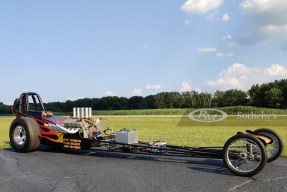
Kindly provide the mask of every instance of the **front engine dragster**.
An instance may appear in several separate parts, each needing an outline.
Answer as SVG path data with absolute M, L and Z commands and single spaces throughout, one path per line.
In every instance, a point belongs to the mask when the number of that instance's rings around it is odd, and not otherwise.
M 19 98 L 15 100 L 12 110 L 17 117 L 11 124 L 9 133 L 11 146 L 18 152 L 31 152 L 36 150 L 40 144 L 59 147 L 67 149 L 99 151 L 119 152 L 154 155 L 188 157 L 223 159 L 224 163 L 229 170 L 236 175 L 243 176 L 252 176 L 258 173 L 265 167 L 266 163 L 276 160 L 281 154 L 283 150 L 283 143 L 281 138 L 274 130 L 263 128 L 252 131 L 240 132 L 228 139 L 223 147 L 185 147 L 170 145 L 163 141 L 145 142 L 138 141 L 138 132 L 134 130 L 124 129 L 115 132 L 111 129 L 102 125 L 101 118 L 93 119 L 91 108 L 74 108 L 71 117 L 66 119 L 54 115 L 50 112 L 46 111 L 39 95 L 32 92 L 22 93 Z

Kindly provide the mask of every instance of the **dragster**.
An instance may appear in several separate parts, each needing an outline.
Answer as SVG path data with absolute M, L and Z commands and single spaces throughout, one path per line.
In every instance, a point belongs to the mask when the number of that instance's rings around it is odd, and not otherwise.
M 63 118 L 55 115 L 51 112 L 45 110 L 41 97 L 36 93 L 32 92 L 23 93 L 15 101 L 12 107 L 12 110 L 16 117 L 11 124 L 9 132 L 10 144 L 15 151 L 24 153 L 36 151 L 40 144 L 60 148 L 76 150 L 104 151 L 109 152 L 118 152 L 140 154 L 164 156 L 193 157 L 191 158 L 209 158 L 222 159 L 226 167 L 234 174 L 240 176 L 250 177 L 260 172 L 265 167 L 266 163 L 276 160 L 281 154 L 283 150 L 283 141 L 278 133 L 268 128 L 261 128 L 254 131 L 246 130 L 246 132 L 239 132 L 227 140 L 223 147 L 190 147 L 169 145 L 163 141 L 143 142 L 138 140 L 138 132 L 134 130 L 124 129 L 114 132 L 110 128 L 102 126 L 101 118 L 93 118 L 91 108 L 73 108 L 73 114 L 68 118 Z

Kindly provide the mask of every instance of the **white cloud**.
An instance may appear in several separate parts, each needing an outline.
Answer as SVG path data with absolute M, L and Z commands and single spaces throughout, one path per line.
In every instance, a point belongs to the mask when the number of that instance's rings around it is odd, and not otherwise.
M 218 79 L 213 81 L 207 81 L 207 85 L 211 87 L 218 87 L 224 89 L 239 89 L 246 90 L 250 88 L 253 84 L 259 84 L 269 82 L 278 79 L 286 78 L 287 74 L 287 68 L 279 64 L 273 64 L 268 67 L 264 68 L 248 67 L 246 65 L 238 63 L 235 63 L 220 73 Z
M 185 20 L 184 22 L 184 26 L 188 27 L 191 26 L 191 21 L 189 20 Z
M 186 92 L 191 91 L 191 87 L 192 89 L 191 84 L 191 83 L 187 81 L 183 81 L 181 84 L 181 92 Z
M 202 53 L 214 53 L 217 55 L 215 56 L 222 57 L 233 57 L 233 53 L 230 52 L 226 53 L 221 52 L 217 51 L 217 49 L 213 47 L 207 47 L 205 48 L 199 48 L 198 47 L 197 52 Z
M 224 22 L 226 22 L 230 20 L 230 16 L 226 13 L 222 16 L 221 20 Z
M 228 34 L 224 36 L 223 35 L 222 40 L 227 41 L 232 41 L 232 35 Z
M 147 84 L 146 87 L 146 89 L 150 89 L 148 90 L 155 89 L 161 89 L 161 85 L 159 84 Z
M 228 34 L 226 35 L 221 38 L 227 45 L 227 46 L 232 47 L 237 45 L 237 43 L 233 38 L 231 34 Z
M 235 55 L 231 52 L 229 52 L 225 55 L 228 57 L 233 57 Z
M 217 55 L 216 56 L 220 57 L 224 57 L 224 53 L 220 52 L 219 52 L 215 54 Z
M 274 8 L 280 8 L 282 6 L 286 6 L 287 4 L 285 0 L 244 0 L 240 5 L 240 6 L 244 11 L 255 10 L 259 12 L 261 11 L 272 10 L 274 11 Z
M 213 9 L 215 9 L 219 7 L 223 2 L 223 0 L 187 0 L 181 7 L 182 10 L 187 13 L 192 14 L 204 14 Z
M 275 42 L 279 44 L 284 48 L 287 49 L 287 39 L 286 35 L 287 29 L 287 1 L 285 0 L 245 0 L 239 5 L 243 13 L 247 18 L 248 22 L 248 26 L 242 27 L 246 32 L 244 33 L 249 35 L 241 37 L 241 44 L 252 44 L 260 42 Z
M 287 35 L 286 37 L 287 29 L 287 21 L 285 25 L 267 25 L 260 28 L 259 29 L 260 34 L 261 32 L 261 37 L 267 39 L 275 40 L 276 41 L 280 44 L 282 48 L 287 49 Z M 287 15 L 286 16 L 287 18 Z
M 85 97 L 81 95 L 79 95 L 75 96 L 67 97 L 66 100 L 74 101 L 77 100 L 85 98 Z
M 204 48 L 199 48 L 198 47 L 197 52 L 215 52 L 218 50 L 215 48 L 211 47 L 208 47 Z
M 233 53 L 230 52 L 226 53 L 221 52 L 217 52 L 216 55 L 216 56 L 221 57 L 233 57 Z
M 114 92 L 110 91 L 107 91 L 102 94 L 105 96 L 115 96 L 116 94 Z
M 215 11 L 207 15 L 207 19 L 210 20 L 220 20 L 220 18 L 218 16 L 218 11 Z
M 134 88 L 132 92 L 132 95 L 135 96 L 141 96 L 142 94 L 142 89 L 136 88 Z
M 271 76 L 285 76 L 286 79 L 287 73 L 287 68 L 284 67 L 279 64 L 274 64 L 272 65 L 268 68 L 265 68 L 263 72 L 264 72 L 264 75 Z

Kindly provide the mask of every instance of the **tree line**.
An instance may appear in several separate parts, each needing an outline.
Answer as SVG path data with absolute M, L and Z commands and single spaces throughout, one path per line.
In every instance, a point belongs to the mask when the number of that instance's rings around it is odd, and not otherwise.
M 134 96 L 129 98 L 123 97 L 111 96 L 99 98 L 86 98 L 73 101 L 69 100 L 62 102 L 56 102 L 44 103 L 46 110 L 57 112 L 71 112 L 74 107 L 92 107 L 93 110 L 116 110 L 139 109 L 152 109 L 175 108 L 207 108 L 214 107 L 239 106 L 251 106 L 269 108 L 278 108 L 287 109 L 287 79 L 283 79 L 268 83 L 254 85 L 247 91 L 232 89 L 224 91 L 216 91 L 214 94 L 194 91 L 184 92 L 181 93 L 177 92 L 162 92 L 155 95 L 150 95 L 145 97 L 139 96 Z M 11 107 L 0 102 L 0 114 L 7 114 L 11 113 Z

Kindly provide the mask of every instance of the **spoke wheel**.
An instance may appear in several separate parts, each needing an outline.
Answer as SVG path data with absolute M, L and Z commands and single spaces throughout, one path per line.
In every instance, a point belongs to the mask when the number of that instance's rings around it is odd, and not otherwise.
M 227 167 L 230 171 L 236 175 L 241 176 L 246 176 L 250 177 L 260 172 L 264 167 L 266 163 L 267 159 L 265 148 L 262 143 L 255 137 L 251 135 L 247 134 L 239 134 L 230 138 L 226 143 L 224 147 L 224 162 Z
M 283 148 L 283 141 L 279 134 L 276 132 L 270 129 L 266 128 L 262 128 L 254 131 L 253 133 L 260 135 L 269 137 L 273 141 L 269 144 L 266 144 L 267 160 L 267 162 L 271 162 L 277 159 L 282 154 Z

